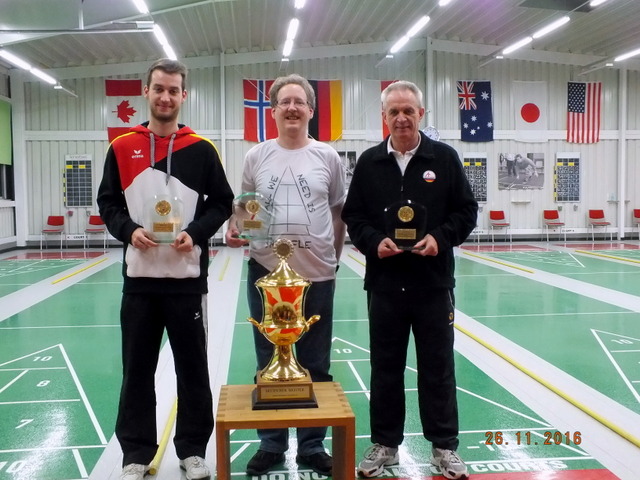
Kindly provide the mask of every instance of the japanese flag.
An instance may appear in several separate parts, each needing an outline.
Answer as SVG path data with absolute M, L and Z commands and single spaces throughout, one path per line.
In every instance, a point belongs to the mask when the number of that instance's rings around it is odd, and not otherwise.
M 543 81 L 514 81 L 512 84 L 512 107 L 515 117 L 515 140 L 526 142 L 546 142 L 548 139 L 548 103 L 547 82 Z
M 142 95 L 142 80 L 138 79 L 130 80 L 105 79 L 105 88 L 107 100 L 107 125 L 109 142 L 112 142 L 116 137 L 125 133 L 132 127 L 142 122 L 142 118 L 144 111 L 144 98 Z

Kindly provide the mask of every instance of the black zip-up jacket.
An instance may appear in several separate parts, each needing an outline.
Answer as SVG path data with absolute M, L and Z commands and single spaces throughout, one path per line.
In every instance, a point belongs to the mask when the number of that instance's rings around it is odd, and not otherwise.
M 420 132 L 421 140 L 417 151 L 409 163 L 403 176 L 394 156 L 387 151 L 388 139 L 362 153 L 357 163 L 342 213 L 342 220 L 347 224 L 350 240 L 366 257 L 365 290 L 414 291 L 437 288 L 451 289 L 455 286 L 453 247 L 461 244 L 476 226 L 478 206 L 464 172 L 458 155 L 452 147 L 441 142 L 433 141 Z M 438 245 L 438 255 L 424 257 L 408 252 L 383 259 L 378 258 L 377 250 L 380 243 L 386 237 L 384 209 L 394 203 L 406 199 L 422 204 L 427 209 L 427 233 L 434 237 Z

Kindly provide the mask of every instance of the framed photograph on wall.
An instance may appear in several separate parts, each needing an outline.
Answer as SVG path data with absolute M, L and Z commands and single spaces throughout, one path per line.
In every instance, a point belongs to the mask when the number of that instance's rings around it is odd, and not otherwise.
M 498 188 L 501 190 L 513 190 L 542 189 L 544 184 L 544 153 L 521 153 L 511 152 L 509 153 L 500 153 L 498 160 Z
M 356 164 L 357 159 L 357 155 L 356 151 L 337 151 L 338 154 L 342 162 L 345 167 L 346 175 L 346 187 L 349 188 L 353 174 Z

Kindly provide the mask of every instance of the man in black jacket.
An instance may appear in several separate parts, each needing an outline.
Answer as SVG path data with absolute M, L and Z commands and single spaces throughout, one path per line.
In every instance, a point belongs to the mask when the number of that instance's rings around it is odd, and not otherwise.
M 458 418 L 453 351 L 454 333 L 454 262 L 453 247 L 461 244 L 475 227 L 478 207 L 455 150 L 443 143 L 430 140 L 418 129 L 425 110 L 420 89 L 412 82 L 400 81 L 389 85 L 381 95 L 384 120 L 391 135 L 380 144 L 365 151 L 358 160 L 342 215 L 353 243 L 367 258 L 364 286 L 368 294 L 371 363 L 370 402 L 371 445 L 358 467 L 358 472 L 367 478 L 379 475 L 386 465 L 398 463 L 398 446 L 402 443 L 405 417 L 404 375 L 409 337 L 412 330 L 416 346 L 420 416 L 425 438 L 432 443 L 432 461 L 447 479 L 468 479 L 468 469 L 456 452 L 458 445 Z M 420 232 L 420 226 L 402 229 L 403 222 L 417 221 L 421 207 L 426 207 L 426 225 L 408 248 L 400 248 L 398 244 L 406 242 L 407 232 Z M 389 215 L 398 217 L 398 228 L 405 233 L 396 237 L 389 227 Z M 407 200 L 411 200 L 402 211 L 396 205 Z

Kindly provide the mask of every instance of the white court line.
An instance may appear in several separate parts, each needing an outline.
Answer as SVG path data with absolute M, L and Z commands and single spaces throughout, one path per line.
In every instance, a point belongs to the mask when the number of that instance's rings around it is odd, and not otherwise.
M 27 370 L 23 370 L 22 373 L 21 373 L 8 383 L 2 388 L 0 389 L 0 393 L 4 392 L 4 391 L 17 381 L 29 371 Z
M 80 402 L 80 399 L 58 399 L 56 400 L 30 400 L 20 401 L 4 402 L 0 402 L 0 405 L 13 405 L 34 404 L 46 404 L 53 403 L 51 404 L 62 403 L 69 403 Z
M 74 448 L 72 451 L 75 460 L 81 476 L 82 478 L 86 478 L 88 477 L 88 473 L 81 457 L 78 450 Z

